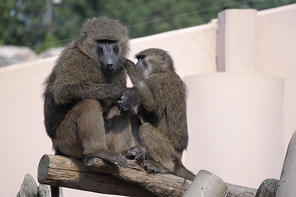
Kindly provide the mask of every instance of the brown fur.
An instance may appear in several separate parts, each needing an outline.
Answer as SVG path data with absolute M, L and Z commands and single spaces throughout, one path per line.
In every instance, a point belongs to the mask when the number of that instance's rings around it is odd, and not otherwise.
M 117 164 L 124 167 L 128 166 L 126 158 L 122 156 L 120 152 L 131 147 L 131 130 L 129 113 L 120 113 L 115 105 L 122 92 L 126 87 L 126 71 L 122 66 L 129 49 L 128 40 L 128 30 L 117 21 L 104 17 L 96 17 L 86 21 L 83 25 L 79 36 L 69 44 L 60 56 L 45 83 L 46 89 L 44 93 L 44 106 L 45 124 L 47 132 L 53 143 L 53 147 L 57 153 L 80 159 L 89 156 L 95 156 Z M 116 48 L 112 53 L 116 59 L 111 71 L 101 64 L 100 42 L 102 46 L 108 46 L 111 41 Z
M 169 172 L 188 179 L 193 180 L 195 175 L 184 167 L 181 161 L 182 153 L 187 147 L 188 143 L 188 137 L 186 111 L 186 86 L 175 71 L 172 59 L 167 52 L 160 49 L 148 49 L 136 54 L 138 61 L 135 67 L 132 62 L 127 61 L 126 66 L 129 77 L 130 77 L 134 87 L 130 90 L 124 93 L 119 103 L 121 109 L 136 109 L 136 117 L 133 118 L 133 132 L 138 140 L 138 143 L 146 154 L 146 159 L 144 164 L 147 171 L 164 173 Z M 135 118 L 141 119 L 136 122 Z

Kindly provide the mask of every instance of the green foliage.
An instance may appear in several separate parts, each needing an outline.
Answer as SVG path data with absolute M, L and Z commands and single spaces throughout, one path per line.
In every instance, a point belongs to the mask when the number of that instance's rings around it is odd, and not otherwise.
M 123 24 L 129 28 L 131 38 L 141 37 L 175 29 L 178 29 L 203 24 L 216 17 L 218 13 L 225 9 L 234 8 L 238 8 L 243 9 L 248 8 L 252 8 L 260 10 L 293 3 L 296 3 L 296 0 L 200 0 L 136 0 L 64 0 L 59 4 L 52 4 L 53 21 L 49 25 L 44 23 L 44 13 L 47 11 L 46 0 L 2 0 L 0 6 L 0 11 L 1 15 L 0 22 L 0 45 L 7 45 L 11 44 L 27 46 L 38 52 L 50 47 L 64 46 L 77 36 L 82 23 L 88 18 L 96 16 L 101 16 L 105 15 L 112 18 L 120 20 Z
M 38 53 L 39 53 L 49 48 L 55 48 L 61 46 L 58 41 L 56 37 L 57 36 L 51 35 L 47 35 L 44 40 L 44 44 L 41 44 L 33 46 L 33 50 Z
M 0 36 L 1 43 L 8 45 L 8 44 L 19 45 L 31 46 L 38 43 L 42 43 L 44 39 L 44 35 L 45 33 L 44 29 L 42 25 L 42 21 L 41 16 L 45 9 L 45 5 L 43 1 L 25 0 L 5 0 L 1 2 L 0 11 L 2 14 L 0 25 L 1 37 Z

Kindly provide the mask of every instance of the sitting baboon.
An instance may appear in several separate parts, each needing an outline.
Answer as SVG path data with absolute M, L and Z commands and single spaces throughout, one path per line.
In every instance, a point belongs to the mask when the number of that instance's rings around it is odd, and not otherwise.
M 138 60 L 135 66 L 131 61 L 127 60 L 125 66 L 134 87 L 123 93 L 122 97 L 118 102 L 119 107 L 122 111 L 131 110 L 133 132 L 134 136 L 137 140 L 138 145 L 145 157 L 144 164 L 145 169 L 149 172 L 167 173 L 168 172 L 192 180 L 196 176 L 182 165 L 181 159 L 183 151 L 187 148 L 188 140 L 186 109 L 186 87 L 180 77 L 176 74 L 172 58 L 166 51 L 153 48 L 142 51 L 135 56 Z
M 121 97 L 123 91 L 126 87 L 126 71 L 123 65 L 126 59 L 125 57 L 129 49 L 129 39 L 127 29 L 121 25 L 118 21 L 110 19 L 106 17 L 95 17 L 86 21 L 83 25 L 79 36 L 69 44 L 61 54 L 56 63 L 51 73 L 45 82 L 46 88 L 44 94 L 44 108 L 45 124 L 47 133 L 52 140 L 54 149 L 56 153 L 79 159 L 87 157 L 97 157 L 116 164 L 122 167 L 129 167 L 127 160 L 120 152 L 131 148 L 131 129 L 129 113 L 127 112 L 120 113 L 116 105 L 116 101 Z

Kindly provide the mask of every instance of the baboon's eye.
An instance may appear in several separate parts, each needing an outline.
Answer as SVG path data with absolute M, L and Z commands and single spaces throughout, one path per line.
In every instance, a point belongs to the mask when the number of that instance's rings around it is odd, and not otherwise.
M 141 60 L 145 58 L 147 56 L 143 55 L 138 55 L 135 57 L 139 60 Z
M 87 35 L 88 35 L 87 32 L 83 32 L 82 35 L 82 39 L 86 39 Z
M 101 56 L 103 52 L 103 49 L 100 47 L 98 47 L 97 50 L 98 55 Z
M 117 45 L 115 46 L 114 46 L 113 50 L 116 55 L 120 54 L 119 53 L 119 46 Z

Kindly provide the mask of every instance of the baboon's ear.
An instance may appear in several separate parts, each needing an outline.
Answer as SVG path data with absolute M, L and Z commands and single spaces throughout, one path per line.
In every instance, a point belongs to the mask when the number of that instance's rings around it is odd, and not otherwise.
M 164 65 L 170 60 L 170 56 L 167 54 L 162 54 L 162 58 L 161 61 L 162 65 Z
M 162 60 L 161 58 L 162 67 L 165 69 L 171 70 L 175 71 L 175 69 L 173 65 L 173 61 L 170 55 L 166 53 L 167 54 L 162 54 Z
M 81 37 L 83 40 L 87 38 L 88 34 L 87 32 L 82 32 Z

